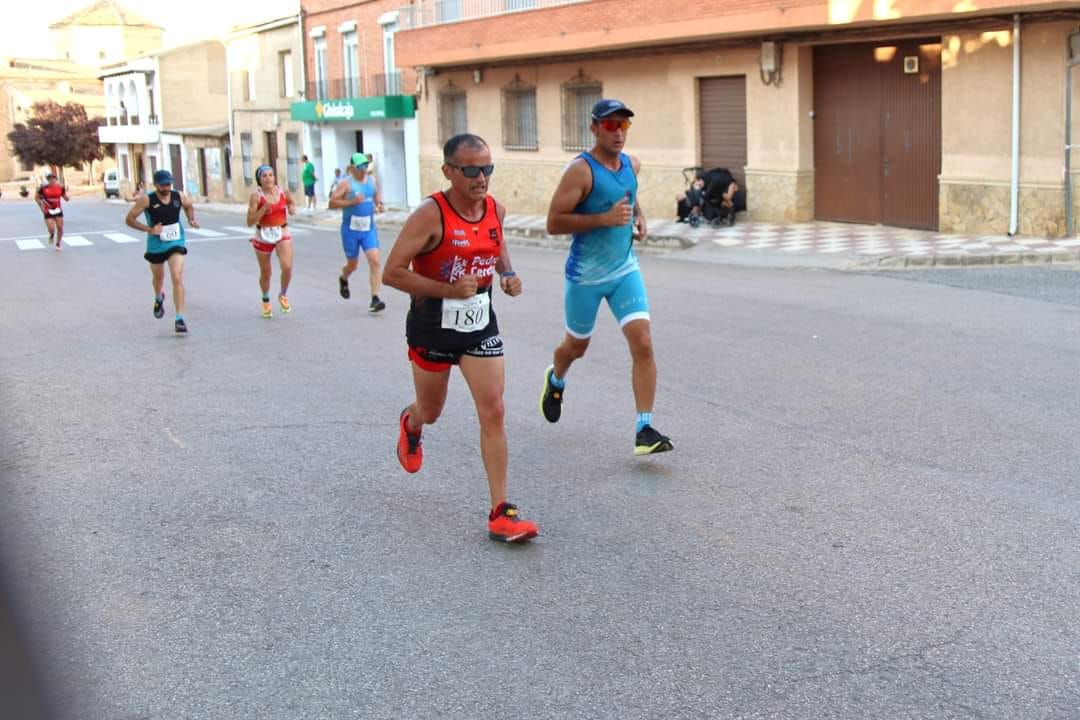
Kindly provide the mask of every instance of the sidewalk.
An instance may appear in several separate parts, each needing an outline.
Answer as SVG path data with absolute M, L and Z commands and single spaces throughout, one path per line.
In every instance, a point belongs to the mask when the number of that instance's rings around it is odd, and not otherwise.
M 732 227 L 695 227 L 669 220 L 654 220 L 649 223 L 649 237 L 638 247 L 650 253 L 694 248 L 698 249 L 751 251 L 765 255 L 809 256 L 823 259 L 848 260 L 853 267 L 888 268 L 1009 264 L 1080 263 L 1080 237 L 1054 239 L 1000 235 L 958 235 L 891 227 L 814 221 L 803 223 L 780 224 L 743 221 Z M 508 215 L 504 222 L 505 233 L 520 244 L 566 247 L 567 238 L 547 236 L 544 216 Z M 340 222 L 340 212 L 322 208 L 310 214 L 300 210 L 296 221 L 336 227 Z M 401 227 L 408 215 L 408 210 L 389 209 L 377 217 L 380 225 Z M 210 210 L 244 212 L 246 205 L 225 203 L 203 203 L 198 206 Z

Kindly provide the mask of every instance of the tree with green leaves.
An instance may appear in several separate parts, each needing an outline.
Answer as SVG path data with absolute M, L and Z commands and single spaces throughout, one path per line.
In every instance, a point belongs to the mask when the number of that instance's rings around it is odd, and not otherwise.
M 104 118 L 88 118 L 85 107 L 76 103 L 59 104 L 53 101 L 34 102 L 32 117 L 25 123 L 17 123 L 7 137 L 11 145 L 13 154 L 28 166 L 48 165 L 55 173 L 66 167 L 81 168 L 82 164 L 103 159 L 103 149 L 98 137 L 98 127 L 104 124 Z

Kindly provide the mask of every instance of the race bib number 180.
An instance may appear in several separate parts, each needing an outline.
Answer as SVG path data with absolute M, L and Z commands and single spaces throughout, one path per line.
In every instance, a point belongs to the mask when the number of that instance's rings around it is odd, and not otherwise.
M 159 237 L 162 242 L 173 242 L 181 240 L 181 227 L 179 223 L 168 224 L 163 226 Z
M 490 319 L 490 295 L 484 293 L 465 299 L 443 299 L 442 323 L 441 327 L 445 329 L 468 333 L 486 329 Z

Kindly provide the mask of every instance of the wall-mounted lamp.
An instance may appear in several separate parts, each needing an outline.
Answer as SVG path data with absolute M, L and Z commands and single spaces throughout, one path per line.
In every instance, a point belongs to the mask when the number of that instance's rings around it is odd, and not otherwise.
M 473 82 L 478 85 L 482 83 L 483 79 L 483 71 L 480 69 L 474 69 L 473 74 Z

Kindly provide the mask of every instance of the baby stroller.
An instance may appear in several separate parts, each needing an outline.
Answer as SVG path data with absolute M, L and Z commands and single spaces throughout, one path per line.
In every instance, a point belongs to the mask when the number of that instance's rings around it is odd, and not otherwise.
M 704 178 L 704 168 L 700 166 L 694 166 L 681 169 L 686 185 L 686 189 L 677 205 L 677 211 L 679 222 L 686 222 L 696 228 L 705 222 L 704 213 L 704 188 L 695 187 L 696 182 Z
M 738 185 L 732 173 L 727 168 L 719 167 L 705 170 L 701 165 L 682 169 L 684 178 L 687 182 L 688 188 L 685 194 L 686 200 L 680 201 L 678 210 L 680 221 L 685 221 L 695 228 L 707 222 L 711 227 L 720 227 L 724 225 L 734 226 L 736 213 L 746 209 L 745 192 Z M 733 207 L 724 206 L 724 197 L 733 182 L 737 188 L 730 199 Z M 695 182 L 703 181 L 703 188 L 695 187 Z

